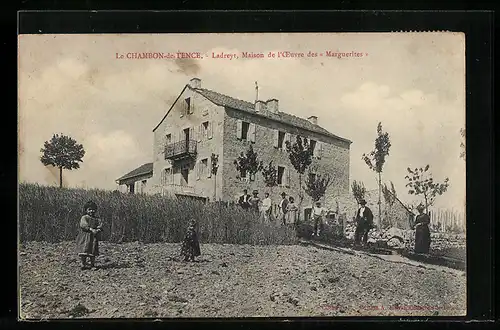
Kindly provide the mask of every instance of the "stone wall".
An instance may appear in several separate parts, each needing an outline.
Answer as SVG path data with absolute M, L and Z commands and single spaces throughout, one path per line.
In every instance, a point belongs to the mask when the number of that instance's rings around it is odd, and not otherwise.
M 326 192 L 326 199 L 332 199 L 336 196 L 346 194 L 349 190 L 349 143 L 337 139 L 326 137 L 320 134 L 311 132 L 244 112 L 226 108 L 226 115 L 224 121 L 224 134 L 223 138 L 224 148 L 223 166 L 224 170 L 223 188 L 224 192 L 223 196 L 224 200 L 235 200 L 245 188 L 250 192 L 254 189 L 259 190 L 259 195 L 262 199 L 264 192 L 269 192 L 274 203 L 279 203 L 280 195 L 283 191 L 295 198 L 298 204 L 299 176 L 291 164 L 284 146 L 280 150 L 277 146 L 277 131 L 286 132 L 285 140 L 295 141 L 297 134 L 318 141 L 322 146 L 322 154 L 320 158 L 314 158 L 311 168 L 317 174 L 328 174 L 333 175 L 333 182 Z M 275 166 L 281 166 L 285 168 L 284 181 L 283 185 L 271 188 L 265 187 L 262 175 L 258 173 L 253 181 L 237 179 L 238 173 L 233 163 L 240 153 L 246 151 L 251 144 L 260 159 L 267 165 L 271 160 Z M 238 121 L 244 121 L 255 125 L 255 142 L 251 141 L 238 139 Z M 312 205 L 311 199 L 304 193 L 303 207 Z
M 208 174 L 210 170 L 212 153 L 219 154 L 219 161 L 221 161 L 222 153 L 222 138 L 224 109 L 214 104 L 201 95 L 186 87 L 164 119 L 154 132 L 154 147 L 153 176 L 150 183 L 151 193 L 161 193 L 165 194 L 180 193 L 185 193 L 213 199 L 215 185 L 219 191 L 222 185 L 222 173 L 216 176 Z M 197 142 L 197 154 L 194 160 L 177 161 L 173 163 L 169 160 L 165 160 L 164 149 L 167 134 L 171 134 L 171 142 L 176 142 L 183 139 L 182 133 L 185 128 L 191 129 L 190 137 Z M 188 184 L 184 186 L 181 180 L 180 166 L 185 165 L 189 166 Z M 162 172 L 169 168 L 173 168 L 173 176 L 166 182 L 162 181 Z M 192 109 L 192 113 L 184 113 L 183 102 L 189 96 Z M 207 160 L 208 166 L 205 174 L 198 175 L 198 168 L 203 160 Z M 206 133 L 202 129 L 202 124 L 207 122 L 210 127 Z

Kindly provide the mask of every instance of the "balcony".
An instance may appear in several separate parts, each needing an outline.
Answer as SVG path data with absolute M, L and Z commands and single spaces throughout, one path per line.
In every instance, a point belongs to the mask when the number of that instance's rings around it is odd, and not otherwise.
M 197 141 L 193 140 L 185 140 L 166 145 L 165 150 L 165 159 L 174 160 L 178 160 L 186 158 L 193 158 L 196 156 L 197 148 Z

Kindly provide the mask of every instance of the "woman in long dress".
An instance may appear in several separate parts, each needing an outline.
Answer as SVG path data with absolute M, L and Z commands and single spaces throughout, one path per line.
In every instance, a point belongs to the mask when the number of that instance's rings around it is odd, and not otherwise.
M 431 239 L 430 238 L 430 232 L 429 228 L 430 218 L 424 211 L 424 206 L 420 204 L 417 208 L 419 213 L 415 220 L 415 250 L 414 248 L 415 253 L 429 253 Z
M 290 196 L 289 198 L 289 202 L 287 206 L 286 221 L 286 225 L 294 226 L 295 227 L 297 223 L 297 216 L 298 208 L 295 204 L 294 202 L 294 198 Z
M 181 256 L 184 257 L 184 261 L 195 261 L 195 257 L 199 256 L 201 255 L 200 246 L 198 238 L 197 227 L 197 223 L 195 219 L 191 219 L 189 225 L 188 229 L 185 236 L 181 246 Z

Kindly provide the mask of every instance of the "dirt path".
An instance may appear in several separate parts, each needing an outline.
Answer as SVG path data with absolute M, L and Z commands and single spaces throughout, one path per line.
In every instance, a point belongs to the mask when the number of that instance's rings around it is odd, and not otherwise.
M 464 315 L 466 303 L 466 273 L 449 269 L 386 261 L 366 255 L 318 249 L 310 246 L 254 246 L 202 244 L 202 256 L 197 263 L 186 263 L 170 260 L 179 252 L 178 244 L 108 244 L 104 241 L 101 246 L 102 256 L 97 259 L 101 269 L 93 271 L 80 271 L 72 242 L 53 244 L 32 242 L 20 249 L 20 275 L 22 316 L 28 318 L 49 318 L 88 317 L 92 318 L 127 317 L 238 317 L 271 316 L 279 317 L 367 315 Z

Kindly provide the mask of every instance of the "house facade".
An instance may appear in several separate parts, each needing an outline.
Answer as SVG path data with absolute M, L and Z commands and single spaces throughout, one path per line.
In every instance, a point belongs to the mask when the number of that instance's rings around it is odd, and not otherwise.
M 310 169 L 311 173 L 322 175 L 327 174 L 331 175 L 332 181 L 325 194 L 325 201 L 349 193 L 349 153 L 351 141 L 333 134 L 318 125 L 315 115 L 305 119 L 294 116 L 279 110 L 279 100 L 247 102 L 203 88 L 200 79 L 194 77 L 183 89 L 176 100 L 160 122 L 154 129 L 154 158 L 152 163 L 153 173 L 148 182 L 147 192 L 154 194 L 185 196 L 207 200 L 235 201 L 245 188 L 250 192 L 257 189 L 262 199 L 265 192 L 269 192 L 274 202 L 278 202 L 283 191 L 298 201 L 299 183 L 299 176 L 291 164 L 285 148 L 286 141 L 295 141 L 297 136 L 307 138 L 314 146 L 313 159 Z M 235 159 L 243 152 L 251 145 L 265 166 L 272 161 L 278 172 L 278 187 L 266 188 L 261 173 L 257 173 L 254 177 L 239 174 L 234 164 Z M 212 173 L 212 154 L 218 155 L 218 170 L 216 175 Z M 304 193 L 303 206 L 311 204 L 310 198 Z

